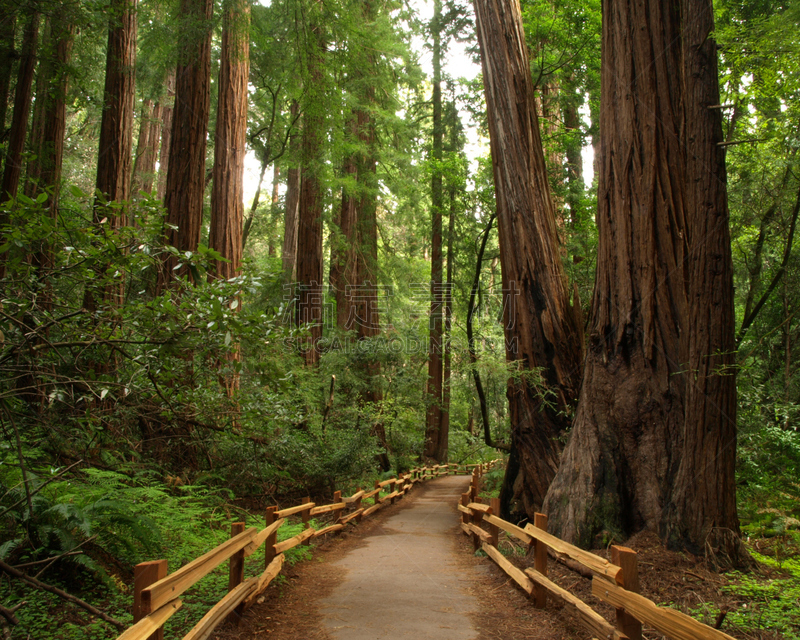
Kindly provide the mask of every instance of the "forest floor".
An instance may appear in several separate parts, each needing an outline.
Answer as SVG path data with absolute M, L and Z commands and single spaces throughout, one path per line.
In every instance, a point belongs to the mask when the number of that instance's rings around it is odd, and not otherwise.
M 460 533 L 456 502 L 469 483 L 468 477 L 443 477 L 420 486 L 400 503 L 386 507 L 369 520 L 316 548 L 313 559 L 284 568 L 283 577 L 275 581 L 237 627 L 225 625 L 211 636 L 219 640 L 373 640 L 377 639 L 406 640 L 523 640 L 540 639 L 561 640 L 591 638 L 567 609 L 551 600 L 544 610 L 536 610 L 528 599 L 491 560 L 473 552 L 471 541 Z M 708 570 L 701 559 L 664 550 L 655 534 L 642 533 L 624 543 L 639 552 L 641 592 L 658 603 L 670 603 L 687 612 L 702 606 L 712 625 L 721 611 L 747 607 L 747 601 L 724 592 L 730 578 Z M 551 560 L 549 577 L 580 597 L 608 619 L 613 621 L 613 609 L 592 598 L 590 581 Z M 768 631 L 744 633 L 723 623 L 722 629 L 736 638 L 770 640 L 783 637 Z M 518 567 L 530 566 L 523 549 L 509 541 L 500 544 Z M 653 640 L 663 636 L 645 629 L 644 637 Z M 608 550 L 596 550 L 605 557 Z

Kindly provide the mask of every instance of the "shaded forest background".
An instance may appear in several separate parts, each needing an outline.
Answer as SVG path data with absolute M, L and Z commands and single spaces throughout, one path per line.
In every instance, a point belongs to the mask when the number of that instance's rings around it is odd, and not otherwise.
M 124 612 L 121 586 L 134 563 L 168 552 L 177 564 L 222 535 L 232 514 L 367 484 L 385 473 L 408 470 L 422 459 L 466 463 L 510 453 L 511 472 L 495 480 L 506 510 L 522 519 L 540 507 L 547 488 L 514 467 L 520 424 L 512 390 L 530 389 L 553 424 L 552 470 L 569 436 L 580 380 L 562 397 L 543 371 L 507 359 L 509 298 L 504 291 L 484 80 L 450 77 L 443 62 L 457 44 L 480 62 L 472 6 L 453 0 L 435 0 L 425 19 L 409 3 L 373 0 L 171 1 L 113 0 L 109 3 L 1 0 L 0 7 L 0 119 L 3 157 L 0 256 L 0 421 L 2 425 L 0 560 L 18 566 L 41 562 L 48 578 Z M 800 449 L 797 351 L 800 267 L 793 239 L 800 210 L 800 7 L 792 2 L 720 0 L 715 7 L 722 122 L 726 156 L 736 320 L 738 509 L 744 536 L 779 536 L 791 550 L 800 526 Z M 597 182 L 587 183 L 582 156 L 592 147 L 599 159 L 601 3 L 525 0 L 521 9 L 558 249 L 557 261 L 567 283 L 562 294 L 578 336 L 590 321 L 598 253 Z M 61 605 L 42 596 L 18 612 L 29 632 Z M 631 534 L 609 517 L 583 542 L 603 545 Z M 74 637 L 106 637 L 108 628 L 63 614 Z M 246 152 L 258 167 L 258 189 L 245 203 L 241 172 Z M 17 585 L 2 583 L 2 598 L 8 607 L 24 598 Z M 484 141 L 476 152 L 467 132 L 476 130 Z M 570 357 L 581 362 L 580 336 Z M 79 551 L 51 566 L 48 559 Z

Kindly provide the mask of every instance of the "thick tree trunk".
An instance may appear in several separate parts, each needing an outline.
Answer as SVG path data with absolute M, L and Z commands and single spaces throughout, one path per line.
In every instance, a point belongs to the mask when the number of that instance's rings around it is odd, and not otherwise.
M 561 447 L 559 439 L 569 424 L 569 415 L 579 389 L 583 338 L 578 318 L 569 301 L 568 287 L 559 252 L 554 207 L 550 193 L 534 102 L 533 89 L 518 0 L 474 2 L 483 69 L 497 205 L 497 215 L 505 308 L 504 315 L 507 360 L 516 364 L 518 373 L 508 381 L 513 454 L 519 462 L 517 473 L 509 466 L 501 495 L 504 511 L 521 509 L 531 517 L 539 509 L 558 464 Z
M 161 115 L 161 133 L 159 157 L 159 169 L 157 193 L 157 198 L 163 202 L 166 194 L 166 180 L 168 172 L 173 118 L 176 79 L 174 70 L 168 74 L 165 85 L 166 93 L 159 102 Z
M 442 223 L 443 199 L 443 185 L 441 164 L 443 151 L 443 136 L 441 78 L 442 52 L 441 47 L 442 25 L 442 0 L 434 0 L 434 13 L 430 27 L 433 40 L 433 108 L 431 200 L 431 306 L 429 322 L 428 355 L 428 374 L 426 390 L 426 427 L 424 449 L 424 457 L 439 462 L 442 413 L 443 373 L 443 289 Z
M 221 57 L 218 86 L 218 106 L 215 137 L 213 179 L 211 198 L 211 221 L 209 237 L 209 247 L 219 252 L 227 261 L 215 261 L 210 276 L 227 280 L 240 274 L 242 259 L 242 235 L 244 211 L 243 194 L 243 178 L 247 123 L 249 61 L 249 6 L 245 0 L 227 0 L 224 9 Z
M 28 129 L 28 125 L 31 107 L 34 73 L 38 41 L 40 16 L 38 12 L 33 12 L 30 16 L 24 32 L 15 93 L 14 107 L 2 181 L 0 188 L 0 197 L 3 201 L 16 197 L 22 170 L 23 162 L 22 158 Z
M 684 3 L 681 11 L 661 0 L 649 0 L 642 5 L 626 0 L 605 0 L 603 10 L 603 51 L 599 209 L 597 218 L 599 234 L 597 282 L 593 300 L 591 329 L 581 397 L 571 437 L 545 504 L 552 530 L 563 538 L 588 546 L 598 531 L 607 530 L 621 539 L 641 529 L 654 529 L 675 545 L 703 552 L 707 541 L 734 558 L 738 533 L 733 476 L 735 449 L 735 405 L 731 262 L 725 194 L 724 156 L 715 142 L 722 139 L 717 110 L 707 109 L 718 102 L 714 41 L 706 39 L 712 28 L 710 9 Z
M 169 228 L 165 240 L 181 252 L 195 252 L 200 242 L 205 185 L 205 153 L 210 104 L 210 64 L 212 0 L 182 0 L 181 10 L 184 26 L 180 33 L 179 58 L 176 73 L 176 85 L 169 158 L 164 200 Z M 172 279 L 186 273 L 186 269 L 176 270 L 177 258 L 170 256 L 164 260 L 159 278 L 159 290 L 163 290 Z
M 723 139 L 721 110 L 708 108 L 720 104 L 716 40 L 710 36 L 714 31 L 712 0 L 682 0 L 681 7 L 684 18 L 682 35 L 683 79 L 685 94 L 685 153 L 687 185 L 686 210 L 689 259 L 687 298 L 689 303 L 688 326 L 688 369 L 693 378 L 687 383 L 682 439 L 683 451 L 674 483 L 663 535 L 671 546 L 702 554 L 710 549 L 725 561 L 741 562 L 746 553 L 741 543 L 736 503 L 735 465 L 736 457 L 736 356 L 733 296 L 733 274 L 726 183 L 725 150 L 719 146 Z
M 310 102 L 304 113 L 302 141 L 302 173 L 298 211 L 297 278 L 299 287 L 295 320 L 298 326 L 308 328 L 309 335 L 300 348 L 307 366 L 318 364 L 320 353 L 318 344 L 322 334 L 323 262 L 322 242 L 323 234 L 323 188 L 320 180 L 322 147 L 325 134 L 325 121 L 321 103 L 323 76 L 323 53 L 325 44 L 321 28 L 313 23 L 309 26 L 308 72 L 310 77 L 309 96 Z

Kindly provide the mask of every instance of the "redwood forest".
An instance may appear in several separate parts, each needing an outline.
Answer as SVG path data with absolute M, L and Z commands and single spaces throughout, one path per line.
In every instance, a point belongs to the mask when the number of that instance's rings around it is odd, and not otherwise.
M 800 199 L 800 3 L 791 0 L 0 0 L 0 635 L 4 638 L 114 639 L 134 622 L 134 566 L 162 557 L 176 570 L 229 538 L 233 521 L 268 527 L 271 507 L 330 502 L 426 466 L 487 464 L 482 492 L 498 500 L 495 515 L 522 527 L 546 514 L 553 536 L 606 557 L 612 545 L 652 544 L 646 563 L 669 574 L 647 596 L 739 639 L 800 639 L 800 365 L 800 247 L 794 247 Z M 228 574 L 217 571 L 184 594 L 182 610 L 166 623 L 166 637 L 183 638 L 227 589 Z M 284 553 L 292 568 L 313 559 L 315 546 L 300 545 Z M 497 548 L 521 568 L 530 550 L 510 544 Z M 278 541 L 316 525 L 305 517 L 281 528 Z M 272 597 L 292 599 L 281 575 Z M 542 637 L 578 637 L 553 629 Z

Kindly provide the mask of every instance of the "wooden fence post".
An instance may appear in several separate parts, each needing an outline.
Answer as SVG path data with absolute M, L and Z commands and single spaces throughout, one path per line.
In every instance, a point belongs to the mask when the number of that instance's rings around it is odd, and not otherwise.
M 483 512 L 478 510 L 474 510 L 472 516 L 472 521 L 473 525 L 479 528 L 482 521 L 483 516 Z M 481 540 L 479 536 L 475 533 L 472 534 L 473 545 L 475 550 L 479 549 L 481 546 Z M 473 502 L 480 503 L 480 498 L 478 497 L 473 498 Z
M 478 483 L 477 466 L 472 474 L 472 478 L 470 486 L 470 493 L 471 501 L 477 502 L 478 492 Z
M 277 542 L 277 531 L 275 531 L 265 540 L 265 569 L 272 561 L 276 555 L 274 546 Z M 275 513 L 279 507 L 276 506 L 270 506 L 272 507 L 267 507 L 265 515 L 265 525 L 268 526 L 272 524 L 276 521 Z
M 363 497 L 359 496 L 354 503 L 354 510 L 358 511 L 361 507 L 362 498 Z M 355 519 L 356 523 L 360 523 L 362 520 L 363 512 L 362 514 L 357 515 Z M 360 493 L 363 489 L 359 486 L 356 493 Z
M 141 599 L 141 592 L 146 588 L 158 581 L 167 576 L 167 560 L 162 559 L 140 563 L 134 567 L 134 596 L 133 619 L 135 623 L 152 613 Z M 147 640 L 163 640 L 163 626 L 150 636 Z
M 466 492 L 461 495 L 461 503 L 465 508 L 469 504 L 470 500 L 470 492 Z M 469 523 L 469 514 L 462 512 L 461 513 L 462 522 L 466 524 Z
M 395 493 L 397 489 L 397 479 L 393 478 L 389 485 L 388 485 L 390 493 Z M 390 498 L 390 504 L 394 504 L 395 502 L 396 497 L 394 496 Z
M 547 577 L 547 546 L 543 541 L 535 540 L 534 565 L 535 570 Z M 537 583 L 534 584 L 535 607 L 541 609 L 545 608 L 546 604 L 547 592 L 544 586 Z M 548 517 L 540 513 L 535 513 L 534 520 L 534 526 L 546 532 L 548 527 Z
M 242 549 L 230 557 L 229 566 L 229 579 L 228 590 L 229 592 L 243 582 L 244 576 L 244 550 Z M 227 621 L 238 625 L 244 610 L 241 604 L 227 616 Z M 231 525 L 231 537 L 234 537 L 245 531 L 245 522 L 238 522 Z
M 499 543 L 499 528 L 496 524 L 489 523 L 489 532 L 491 536 L 491 543 L 494 547 L 498 547 Z M 500 509 L 500 502 L 499 498 L 491 498 L 490 503 L 490 514 L 499 517 Z
M 335 491 L 333 495 L 333 503 L 339 503 L 343 502 L 342 497 L 342 491 Z M 344 509 L 340 509 L 337 513 L 338 513 L 338 517 L 336 518 L 335 523 L 339 523 L 343 516 L 345 511 Z
M 616 575 L 616 583 L 628 591 L 639 593 L 638 561 L 636 552 L 626 547 L 612 545 L 612 563 L 620 566 L 622 570 Z M 627 635 L 630 640 L 642 640 L 642 627 L 641 622 L 621 608 L 616 608 L 617 621 L 616 626 L 618 630 Z
M 310 509 L 306 509 L 301 512 L 301 517 L 303 524 L 304 531 L 310 527 L 309 521 L 310 517 Z M 306 504 L 311 502 L 311 497 L 305 497 L 300 504 Z M 311 538 L 308 538 L 301 543 L 305 546 L 309 546 L 311 542 Z

